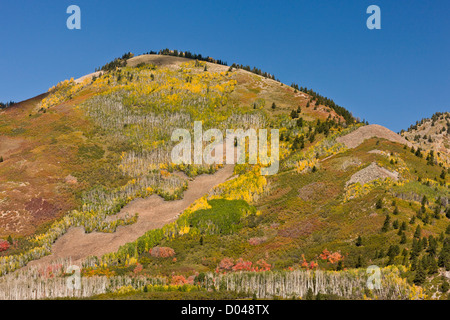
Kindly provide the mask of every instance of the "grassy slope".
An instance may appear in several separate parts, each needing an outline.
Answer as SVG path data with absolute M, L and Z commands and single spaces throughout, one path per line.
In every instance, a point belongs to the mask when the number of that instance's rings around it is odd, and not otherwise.
M 161 240 L 160 245 L 174 248 L 178 259 L 157 259 L 143 253 L 138 259 L 145 265 L 144 272 L 155 275 L 175 273 L 189 275 L 196 271 L 214 270 L 222 258 L 243 258 L 255 262 L 261 258 L 279 269 L 300 265 L 303 253 L 307 261 L 316 260 L 323 250 L 339 251 L 345 256 L 344 266 L 352 267 L 356 265 L 358 256 L 362 256 L 364 265 L 386 263 L 387 257 L 374 259 L 375 253 L 399 242 L 397 231 L 380 232 L 386 214 L 393 211 L 391 204 L 395 193 L 413 191 L 420 196 L 426 194 L 430 199 L 449 195 L 448 189 L 429 187 L 415 182 L 400 186 L 381 186 L 344 203 L 345 183 L 356 171 L 376 160 L 388 169 L 397 169 L 384 156 L 368 153 L 372 148 L 392 152 L 405 163 L 410 172 L 404 172 L 404 178 L 411 180 L 439 177 L 441 170 L 438 166 L 427 166 L 425 160 L 417 157 L 400 145 L 384 140 L 371 139 L 358 147 L 320 161 L 317 172 L 300 174 L 290 168 L 269 178 L 270 188 L 267 195 L 253 204 L 262 214 L 245 216 L 236 222 L 237 229 L 230 233 L 202 234 L 189 234 Z M 56 215 L 44 221 L 50 221 L 70 209 L 80 205 L 80 193 L 99 184 L 111 187 L 123 185 L 129 179 L 116 168 L 122 150 L 115 148 L 86 116 L 83 110 L 75 107 L 87 99 L 111 87 L 127 86 L 123 83 L 114 82 L 103 89 L 94 89 L 89 85 L 64 102 L 53 106 L 44 112 L 38 110 L 39 98 L 15 106 L 3 112 L 0 121 L 0 134 L 25 141 L 21 150 L 7 158 L 0 165 L 0 176 L 3 181 L 29 182 L 21 191 L 25 196 L 13 198 L 15 187 L 1 187 L 8 193 L 7 206 L 13 205 L 24 216 L 35 219 L 25 208 L 27 201 L 39 196 L 53 202 L 60 209 Z M 334 112 L 322 106 L 305 108 L 309 97 L 275 81 L 263 78 L 242 70 L 230 72 L 226 77 L 237 81 L 236 87 L 223 105 L 218 105 L 210 114 L 229 115 L 230 107 L 239 107 L 240 112 L 264 113 L 270 121 L 278 125 L 288 123 L 290 112 L 301 106 L 300 117 L 309 122 L 300 132 L 305 133 L 307 127 L 315 127 L 316 119 L 339 118 Z M 426 225 L 419 221 L 412 225 L 408 223 L 420 206 L 419 202 L 396 199 L 400 214 L 391 218 L 408 222 L 407 240 L 401 248 L 410 248 L 412 235 L 417 224 L 423 225 L 423 235 L 440 235 L 448 225 L 448 219 L 444 217 Z M 133 74 L 133 83 L 155 71 L 126 67 L 121 74 Z M 358 158 L 362 165 L 342 170 L 341 165 L 345 160 Z M 24 219 L 26 227 L 20 234 L 31 234 L 42 222 L 31 223 Z M 78 177 L 78 184 L 72 185 L 63 182 L 68 174 Z M 202 66 L 188 70 L 188 74 L 201 76 L 204 72 Z M 313 143 L 306 141 L 305 149 L 325 137 L 318 133 Z M 115 268 L 116 273 L 127 273 L 132 270 L 128 267 Z M 385 208 L 375 209 L 375 203 L 381 197 Z M 358 235 L 363 237 L 363 245 L 358 247 L 354 244 Z M 259 245 L 249 244 L 252 239 L 262 239 Z M 323 264 L 322 267 L 334 269 L 337 265 Z M 427 209 L 430 215 L 434 206 L 430 202 Z M 146 109 L 156 111 L 155 106 L 149 104 Z M 290 133 L 295 136 L 297 131 L 289 126 Z M 168 74 L 175 77 L 177 72 L 171 69 Z M 108 80 L 118 79 L 115 72 Z M 207 63 L 210 71 L 215 65 Z M 12 232 L 3 231 L 3 237 Z M 401 263 L 399 255 L 396 261 Z

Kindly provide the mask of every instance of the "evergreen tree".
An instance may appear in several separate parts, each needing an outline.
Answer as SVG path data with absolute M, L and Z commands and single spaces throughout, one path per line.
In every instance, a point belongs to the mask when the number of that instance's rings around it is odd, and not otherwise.
M 355 244 L 357 245 L 355 246 L 359 246 L 358 247 L 362 245 L 362 240 L 361 236 L 358 236 L 358 237 Z
M 413 279 L 414 284 L 419 285 L 423 284 L 426 279 L 426 274 L 423 267 L 421 263 L 419 263 L 419 264 L 416 271 L 414 281 Z
M 450 285 L 444 276 L 443 278 L 443 282 L 439 289 L 442 293 L 446 293 L 450 288 Z
M 438 272 L 439 268 L 438 264 L 436 259 L 431 257 L 428 269 L 428 274 L 433 275 L 431 274 L 436 274 Z
M 313 292 L 311 288 L 309 288 L 306 295 L 305 296 L 305 300 L 314 300 L 314 296 Z
M 399 224 L 398 220 L 395 220 L 393 223 L 393 227 L 394 229 L 398 229 L 399 228 Z
M 403 232 L 401 236 L 400 244 L 406 244 L 407 240 L 405 233 Z
M 357 268 L 361 268 L 363 266 L 363 262 L 362 257 L 363 256 L 359 255 L 355 266 Z
M 446 238 L 444 241 L 444 245 L 439 254 L 438 260 L 438 264 L 440 267 L 444 267 L 447 271 L 450 271 L 450 238 Z
M 383 232 L 387 232 L 389 230 L 390 226 L 390 218 L 389 214 L 387 214 L 382 228 L 381 231 Z
M 388 263 L 386 264 L 390 265 L 394 263 L 394 260 L 396 256 L 400 253 L 400 249 L 398 245 L 391 245 L 389 248 L 387 255 L 389 258 Z
M 417 225 L 414 235 L 415 238 L 420 238 L 421 236 L 421 229 L 420 225 Z
M 422 240 L 422 248 L 426 248 L 428 246 L 428 242 L 426 237 L 423 237 Z
M 298 112 L 296 110 L 292 110 L 290 115 L 292 119 L 294 119 L 298 117 Z
M 403 221 L 400 227 L 401 232 L 402 231 L 406 231 L 407 230 L 407 226 L 406 222 Z
M 383 202 L 381 198 L 377 200 L 376 205 L 376 209 L 381 209 L 383 206 Z

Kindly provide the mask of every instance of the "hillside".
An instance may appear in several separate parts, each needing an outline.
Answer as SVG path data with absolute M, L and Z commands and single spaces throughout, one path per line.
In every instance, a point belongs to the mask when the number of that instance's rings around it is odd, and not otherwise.
M 39 298 L 67 296 L 69 291 L 63 286 L 66 267 L 73 263 L 81 266 L 85 290 L 73 295 L 107 298 L 158 296 L 163 291 L 173 298 L 182 292 L 191 298 L 218 295 L 224 298 L 304 297 L 310 290 L 326 298 L 445 299 L 447 291 L 443 290 L 450 268 L 450 172 L 446 161 L 439 162 L 447 147 L 443 127 L 447 117 L 441 114 L 426 130 L 427 120 L 415 129 L 431 137 L 432 146 L 416 141 L 405 131 L 401 136 L 381 126 L 358 124 L 348 111 L 310 89 L 281 83 L 272 75 L 255 68 L 227 64 L 212 58 L 166 50 L 137 56 L 128 53 L 83 77 L 60 82 L 43 95 L 7 107 L 0 111 L 0 229 L 3 240 L 0 261 L 0 293 L 4 299 L 34 298 L 26 288 L 39 288 Z M 174 164 L 171 158 L 171 134 L 175 129 L 185 128 L 192 134 L 194 121 L 202 121 L 204 129 L 277 128 L 280 135 L 280 169 L 276 174 L 263 176 L 260 169 L 265 166 L 260 157 L 256 164 L 212 165 Z M 377 264 L 383 271 L 383 288 L 375 290 L 366 289 L 366 267 Z M 37 283 L 38 274 L 45 274 L 46 281 Z M 312 285 L 310 270 L 317 281 Z
M 416 124 L 410 126 L 407 131 L 402 130 L 401 134 L 404 138 L 413 143 L 416 148 L 420 148 L 423 150 L 434 150 L 437 156 L 436 163 L 441 162 L 445 162 L 448 166 L 450 159 L 450 112 L 439 113 L 439 112 L 434 114 L 431 118 L 425 118 L 416 122 Z

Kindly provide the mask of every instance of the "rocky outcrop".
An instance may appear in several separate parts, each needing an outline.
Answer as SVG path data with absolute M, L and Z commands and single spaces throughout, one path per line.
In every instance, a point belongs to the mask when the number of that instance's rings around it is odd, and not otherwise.
M 392 131 L 382 126 L 378 125 L 366 125 L 368 126 L 363 126 L 352 132 L 344 136 L 336 138 L 336 141 L 345 145 L 349 148 L 355 148 L 368 139 L 375 138 L 380 138 L 407 145 L 410 147 L 411 143 L 399 135 Z
M 365 184 L 375 180 L 380 179 L 390 178 L 397 181 L 398 179 L 398 172 L 392 172 L 386 169 L 379 166 L 374 162 L 367 167 L 355 173 L 346 184 L 346 186 L 355 183 Z

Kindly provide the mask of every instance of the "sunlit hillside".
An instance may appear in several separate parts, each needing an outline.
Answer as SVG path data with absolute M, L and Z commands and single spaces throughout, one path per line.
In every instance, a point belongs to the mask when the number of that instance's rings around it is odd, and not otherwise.
M 438 116 L 439 130 L 425 132 L 428 139 L 442 142 L 426 147 L 409 133 L 398 135 L 386 128 L 357 121 L 349 111 L 310 89 L 281 83 L 271 74 L 257 69 L 176 51 L 165 51 L 137 56 L 128 53 L 82 78 L 62 81 L 43 95 L 0 109 L 0 237 L 0 299 L 63 297 L 193 299 L 275 298 L 374 299 L 443 299 L 447 297 L 448 283 L 442 275 L 450 270 L 450 171 L 442 149 L 446 115 Z M 195 121 L 201 121 L 204 129 L 280 129 L 280 169 L 275 175 L 261 175 L 261 168 L 267 165 L 260 159 L 254 164 L 175 164 L 170 154 L 177 143 L 171 140 L 172 133 L 181 127 L 193 134 Z M 81 266 L 83 292 L 75 293 L 64 287 L 67 267 L 72 264 Z M 366 268 L 375 265 L 382 270 L 382 288 L 366 289 Z

